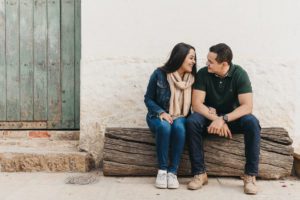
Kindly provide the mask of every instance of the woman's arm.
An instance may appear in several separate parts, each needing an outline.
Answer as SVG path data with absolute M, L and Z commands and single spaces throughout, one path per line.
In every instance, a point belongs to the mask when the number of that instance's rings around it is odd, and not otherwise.
M 144 96 L 144 101 L 147 108 L 149 112 L 151 112 L 155 113 L 158 118 L 162 112 L 167 112 L 159 106 L 156 102 L 155 100 L 156 98 L 156 94 L 157 80 L 157 76 L 155 71 L 151 76 L 148 84 L 146 93 Z

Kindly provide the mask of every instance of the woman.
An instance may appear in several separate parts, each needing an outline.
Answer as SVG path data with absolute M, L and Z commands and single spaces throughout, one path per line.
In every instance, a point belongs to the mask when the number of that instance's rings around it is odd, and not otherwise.
M 148 112 L 146 119 L 148 125 L 156 140 L 156 148 L 159 168 L 155 184 L 156 187 L 161 188 L 172 188 L 174 189 L 179 187 L 179 183 L 177 179 L 177 170 L 180 162 L 180 158 L 184 148 L 185 140 L 185 124 L 187 115 L 190 113 L 191 97 L 192 84 L 194 83 L 194 78 L 196 74 L 196 59 L 195 48 L 185 43 L 179 43 L 174 47 L 168 60 L 165 65 L 156 69 L 151 76 L 144 99 Z M 171 154 L 169 163 L 169 148 Z

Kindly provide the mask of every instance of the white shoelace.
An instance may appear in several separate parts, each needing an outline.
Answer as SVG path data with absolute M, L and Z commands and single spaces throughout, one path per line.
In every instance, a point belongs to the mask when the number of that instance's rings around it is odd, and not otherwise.
M 160 181 L 164 181 L 166 179 L 167 173 L 159 173 L 157 177 L 158 180 Z
M 171 173 L 169 173 L 169 182 L 170 180 L 171 184 L 175 184 L 176 183 L 177 185 L 178 179 L 177 181 L 177 176 L 175 174 Z

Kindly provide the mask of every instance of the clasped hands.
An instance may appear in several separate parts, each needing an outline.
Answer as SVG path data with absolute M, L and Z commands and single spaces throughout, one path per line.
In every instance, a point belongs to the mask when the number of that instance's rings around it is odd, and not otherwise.
M 219 116 L 219 117 L 212 121 L 210 125 L 207 128 L 207 132 L 210 134 L 214 134 L 218 135 L 222 137 L 230 138 L 231 140 L 232 136 L 231 132 L 230 130 L 227 124 L 227 122 L 226 124 L 221 116 Z M 209 107 L 209 114 L 213 115 L 217 115 L 215 108 Z
M 208 133 L 211 134 L 215 134 L 221 136 L 221 137 L 232 138 L 232 135 L 230 130 L 228 126 L 224 121 L 222 117 L 219 117 L 217 118 L 211 122 L 211 123 L 207 128 Z M 173 123 L 173 120 L 170 114 L 164 112 L 159 115 L 161 120 L 165 120 L 171 124 Z M 209 113 L 213 115 L 217 115 L 215 108 L 209 107 Z

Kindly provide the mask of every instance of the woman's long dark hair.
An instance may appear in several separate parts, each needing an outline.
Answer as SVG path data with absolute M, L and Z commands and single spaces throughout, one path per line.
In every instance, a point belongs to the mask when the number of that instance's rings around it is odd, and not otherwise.
M 162 65 L 161 69 L 167 73 L 171 73 L 174 72 L 180 68 L 184 61 L 190 50 L 191 49 L 193 49 L 195 52 L 195 48 L 192 46 L 185 43 L 180 43 L 176 44 L 171 53 L 170 57 L 163 67 Z M 195 56 L 195 63 L 192 69 L 192 73 L 195 77 L 197 69 L 196 68 L 197 63 L 196 54 Z

